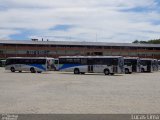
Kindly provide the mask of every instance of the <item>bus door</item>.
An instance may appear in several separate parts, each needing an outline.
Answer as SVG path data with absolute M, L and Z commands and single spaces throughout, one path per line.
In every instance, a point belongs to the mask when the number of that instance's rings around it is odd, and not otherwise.
M 152 72 L 153 68 L 152 61 L 147 61 L 147 70 L 148 72 Z
M 131 59 L 132 68 L 132 72 L 137 72 L 137 60 L 133 59 L 132 61 Z
M 138 66 L 134 65 L 132 67 L 132 72 L 137 72 L 137 67 Z
M 140 60 L 138 58 L 137 63 L 137 71 L 135 72 L 140 72 L 141 70 Z
M 93 71 L 93 59 L 92 58 L 88 58 L 88 72 L 92 73 Z
M 21 70 L 23 68 L 23 64 L 24 60 L 22 59 L 16 59 L 12 60 L 15 65 L 15 69 L 17 70 Z

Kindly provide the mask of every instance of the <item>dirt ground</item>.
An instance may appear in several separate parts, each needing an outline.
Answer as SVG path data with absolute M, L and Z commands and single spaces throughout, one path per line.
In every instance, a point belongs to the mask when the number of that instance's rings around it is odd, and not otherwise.
M 22 73 L 13 73 L 6 71 L 2 68 L 0 68 L 0 113 L 86 113 L 93 113 L 101 114 L 110 113 L 160 113 L 160 72 L 148 73 L 136 73 L 127 75 L 123 74 L 111 76 L 106 76 L 102 74 L 97 74 L 75 75 L 73 73 L 55 72 L 49 72 L 40 74 L 38 73 L 35 74 L 26 72 Z

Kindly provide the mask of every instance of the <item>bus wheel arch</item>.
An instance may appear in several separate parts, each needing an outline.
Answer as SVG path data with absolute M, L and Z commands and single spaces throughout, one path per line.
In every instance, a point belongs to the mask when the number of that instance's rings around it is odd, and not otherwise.
M 74 70 L 74 74 L 80 74 L 80 72 L 78 68 L 75 68 Z
M 35 73 L 36 72 L 34 67 L 31 67 L 30 69 L 31 73 Z
M 104 69 L 104 73 L 105 75 L 109 75 L 110 73 L 109 69 Z
M 13 67 L 10 68 L 11 72 L 15 72 L 15 68 Z

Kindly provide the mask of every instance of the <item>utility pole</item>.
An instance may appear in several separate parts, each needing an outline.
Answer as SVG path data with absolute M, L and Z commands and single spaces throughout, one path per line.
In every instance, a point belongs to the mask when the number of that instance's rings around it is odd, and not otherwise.
M 97 32 L 96 34 L 96 43 L 97 41 Z

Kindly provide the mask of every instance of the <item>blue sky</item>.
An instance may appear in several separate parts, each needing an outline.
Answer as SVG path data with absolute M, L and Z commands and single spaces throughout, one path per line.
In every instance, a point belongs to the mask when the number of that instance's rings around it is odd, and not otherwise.
M 99 0 L 61 0 L 0 0 L 0 40 L 29 40 L 33 38 L 44 39 L 44 40 L 49 39 L 50 41 L 54 40 L 59 41 L 61 40 L 66 41 L 70 40 L 75 41 L 80 41 L 97 42 L 95 41 L 104 42 L 131 42 L 135 40 L 143 40 L 156 39 L 160 38 L 160 0 Z

